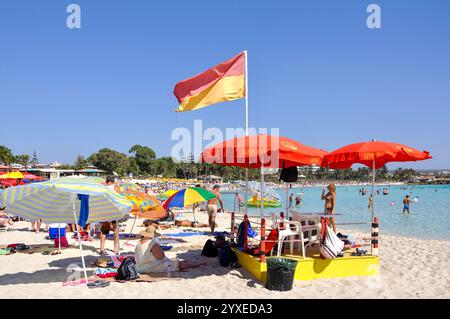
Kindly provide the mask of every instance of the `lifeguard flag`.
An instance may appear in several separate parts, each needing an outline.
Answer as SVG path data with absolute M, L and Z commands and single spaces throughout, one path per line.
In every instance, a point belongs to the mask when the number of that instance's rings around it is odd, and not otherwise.
M 194 110 L 218 103 L 242 98 L 246 96 L 245 79 L 245 51 L 234 57 L 205 71 L 202 73 L 177 83 L 174 89 L 174 94 L 178 100 L 179 106 L 176 112 L 181 112 Z

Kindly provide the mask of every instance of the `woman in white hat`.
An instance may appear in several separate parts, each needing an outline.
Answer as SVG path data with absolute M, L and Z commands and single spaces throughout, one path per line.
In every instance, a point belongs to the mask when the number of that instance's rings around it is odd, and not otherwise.
M 205 261 L 200 263 L 196 262 L 181 261 L 177 259 L 170 259 L 166 257 L 164 252 L 156 239 L 160 235 L 154 226 L 148 226 L 145 230 L 140 233 L 141 239 L 135 249 L 135 256 L 136 264 L 139 273 L 154 273 L 163 272 L 180 271 L 201 266 L 206 265 Z

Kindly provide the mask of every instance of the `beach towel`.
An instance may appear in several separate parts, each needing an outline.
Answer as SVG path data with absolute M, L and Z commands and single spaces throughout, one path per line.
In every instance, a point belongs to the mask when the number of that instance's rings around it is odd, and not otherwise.
M 138 236 L 137 234 L 121 233 L 123 234 L 119 234 L 119 239 L 133 239 L 138 238 Z M 107 234 L 106 237 L 108 239 L 112 239 L 114 238 L 114 234 Z
M 203 233 L 197 232 L 181 232 L 179 233 L 167 234 L 167 236 L 172 237 L 184 237 L 195 236 Z
M 82 227 L 86 226 L 87 221 L 89 216 L 89 195 L 79 194 L 78 195 L 78 199 L 81 201 L 80 206 L 80 212 L 78 224 Z
M 117 277 L 117 269 L 111 268 L 96 268 L 93 274 L 100 278 L 106 278 Z

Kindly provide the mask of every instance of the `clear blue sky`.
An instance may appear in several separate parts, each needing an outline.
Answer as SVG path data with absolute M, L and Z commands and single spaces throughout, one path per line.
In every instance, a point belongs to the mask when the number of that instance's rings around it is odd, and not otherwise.
M 79 153 L 86 156 L 102 147 L 109 147 L 125 153 L 134 143 L 153 147 L 158 156 L 169 155 L 174 142 L 170 141 L 171 130 L 177 127 L 193 128 L 193 119 L 203 119 L 204 126 L 235 127 L 244 125 L 243 100 L 226 103 L 189 113 L 173 113 L 177 103 L 172 91 L 176 82 L 196 74 L 246 49 L 249 53 L 250 125 L 254 127 L 279 127 L 282 134 L 309 145 L 331 150 L 349 143 L 373 139 L 399 142 L 432 152 L 434 159 L 423 163 L 400 165 L 415 168 L 450 168 L 450 0 L 345 1 L 212 1 L 208 0 L 174 1 L 89 1 L 85 0 L 59 1 L 17 1 L 1 1 L 0 8 L 0 106 L 2 119 L 0 123 L 0 144 L 9 146 L 16 153 L 32 153 L 35 148 L 41 162 L 58 161 L 71 164 Z M 369 30 L 366 25 L 366 6 L 374 2 L 381 6 L 382 30 Z M 67 29 L 66 24 L 66 6 L 74 2 L 81 6 L 81 29 Z

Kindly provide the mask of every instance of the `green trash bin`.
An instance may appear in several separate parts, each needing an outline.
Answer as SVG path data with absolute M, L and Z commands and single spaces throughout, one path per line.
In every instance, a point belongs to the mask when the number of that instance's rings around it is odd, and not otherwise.
M 267 277 L 266 288 L 270 290 L 281 291 L 288 291 L 292 289 L 294 279 L 295 271 L 298 261 L 293 259 L 277 257 L 276 257 L 266 259 L 267 265 Z

